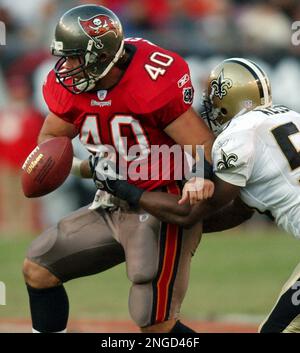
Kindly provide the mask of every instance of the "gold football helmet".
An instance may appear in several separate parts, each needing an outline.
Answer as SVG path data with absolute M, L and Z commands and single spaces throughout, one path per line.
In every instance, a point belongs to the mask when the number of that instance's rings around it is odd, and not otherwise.
M 272 104 L 271 89 L 268 77 L 262 69 L 256 64 L 249 60 L 241 58 L 230 58 L 222 62 L 211 71 L 208 81 L 207 89 L 204 93 L 204 106 L 205 110 L 202 113 L 203 118 L 206 119 L 209 126 L 216 134 L 220 133 L 227 125 L 230 120 L 234 117 L 245 113 L 257 107 L 267 107 Z

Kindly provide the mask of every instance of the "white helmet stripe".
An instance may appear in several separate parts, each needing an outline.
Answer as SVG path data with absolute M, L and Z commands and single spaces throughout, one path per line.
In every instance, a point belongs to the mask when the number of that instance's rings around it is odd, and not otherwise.
M 263 91 L 263 95 L 265 99 L 265 106 L 269 106 L 272 103 L 270 93 L 268 87 L 268 80 L 266 74 L 256 65 L 250 61 L 246 59 L 240 58 L 231 58 L 226 60 L 225 61 L 225 62 L 229 61 L 233 61 L 241 63 L 244 66 L 246 66 L 253 71 L 254 71 L 260 81 Z
M 262 74 L 266 82 L 268 90 L 268 94 L 271 102 L 272 98 L 270 88 L 270 84 L 269 79 L 265 72 L 256 64 L 250 60 L 249 60 L 252 64 L 256 66 L 257 68 Z

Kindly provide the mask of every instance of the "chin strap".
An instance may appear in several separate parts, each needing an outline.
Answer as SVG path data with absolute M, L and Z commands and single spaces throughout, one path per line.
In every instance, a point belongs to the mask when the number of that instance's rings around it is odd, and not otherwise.
M 116 54 L 114 58 L 100 75 L 96 77 L 90 77 L 90 74 L 87 82 L 86 79 L 81 80 L 84 81 L 81 85 L 79 80 L 79 82 L 76 86 L 77 90 L 78 88 L 78 93 L 80 93 L 92 90 L 95 86 L 97 81 L 98 81 L 102 78 L 108 74 L 108 73 L 119 59 L 123 56 L 124 52 L 124 39 L 121 43 L 120 47 Z M 87 52 L 85 56 L 85 65 L 87 65 L 90 63 L 91 51 L 92 47 L 94 44 L 93 40 L 89 40 L 87 48 Z
M 122 40 L 120 47 L 116 54 L 114 58 L 106 68 L 103 72 L 97 79 L 98 80 L 102 78 L 108 74 L 108 73 L 119 59 L 123 56 L 124 52 L 124 40 Z

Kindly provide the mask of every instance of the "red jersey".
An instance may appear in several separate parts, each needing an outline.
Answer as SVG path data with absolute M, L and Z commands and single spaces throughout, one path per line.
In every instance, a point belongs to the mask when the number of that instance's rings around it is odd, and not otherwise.
M 171 177 L 166 177 L 161 169 L 162 157 L 151 161 L 152 146 L 160 147 L 164 145 L 171 147 L 176 143 L 163 131 L 167 126 L 190 108 L 193 100 L 193 92 L 188 65 L 180 56 L 157 46 L 145 40 L 132 38 L 125 41 L 126 48 L 132 53 L 132 58 L 121 79 L 116 85 L 107 90 L 90 91 L 76 95 L 71 93 L 58 83 L 53 69 L 49 74 L 43 88 L 44 97 L 50 111 L 62 119 L 75 125 L 80 133 L 80 139 L 89 151 L 96 151 L 98 146 L 102 144 L 113 146 L 119 158 L 129 164 L 129 181 L 142 188 L 150 190 L 169 184 L 174 180 L 174 157 L 167 167 Z M 134 156 L 129 152 L 132 146 L 138 146 L 139 151 Z M 144 177 L 136 179 L 132 173 L 136 164 L 136 174 Z M 159 169 L 158 174 L 152 172 Z M 141 174 L 141 168 L 146 172 Z

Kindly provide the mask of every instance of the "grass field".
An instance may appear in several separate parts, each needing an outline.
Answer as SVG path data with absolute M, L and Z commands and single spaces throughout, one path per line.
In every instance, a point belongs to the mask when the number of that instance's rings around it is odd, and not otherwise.
M 197 252 L 193 259 L 190 283 L 189 289 L 182 310 L 182 316 L 187 319 L 196 320 L 200 318 L 213 319 L 232 314 L 264 316 L 272 306 L 281 287 L 300 259 L 300 243 L 291 236 L 272 229 L 256 233 L 237 230 L 204 236 Z M 127 308 L 127 301 L 129 285 L 126 275 L 125 266 L 121 265 L 102 274 L 76 280 L 66 284 L 69 295 L 71 310 L 71 317 L 76 318 L 113 320 L 117 319 L 124 320 L 129 319 Z M 6 284 L 7 292 L 7 306 L 0 306 L 0 318 L 29 318 L 26 292 L 21 275 L 21 266 L 26 249 L 31 238 L 6 238 L 0 239 L 0 280 Z

